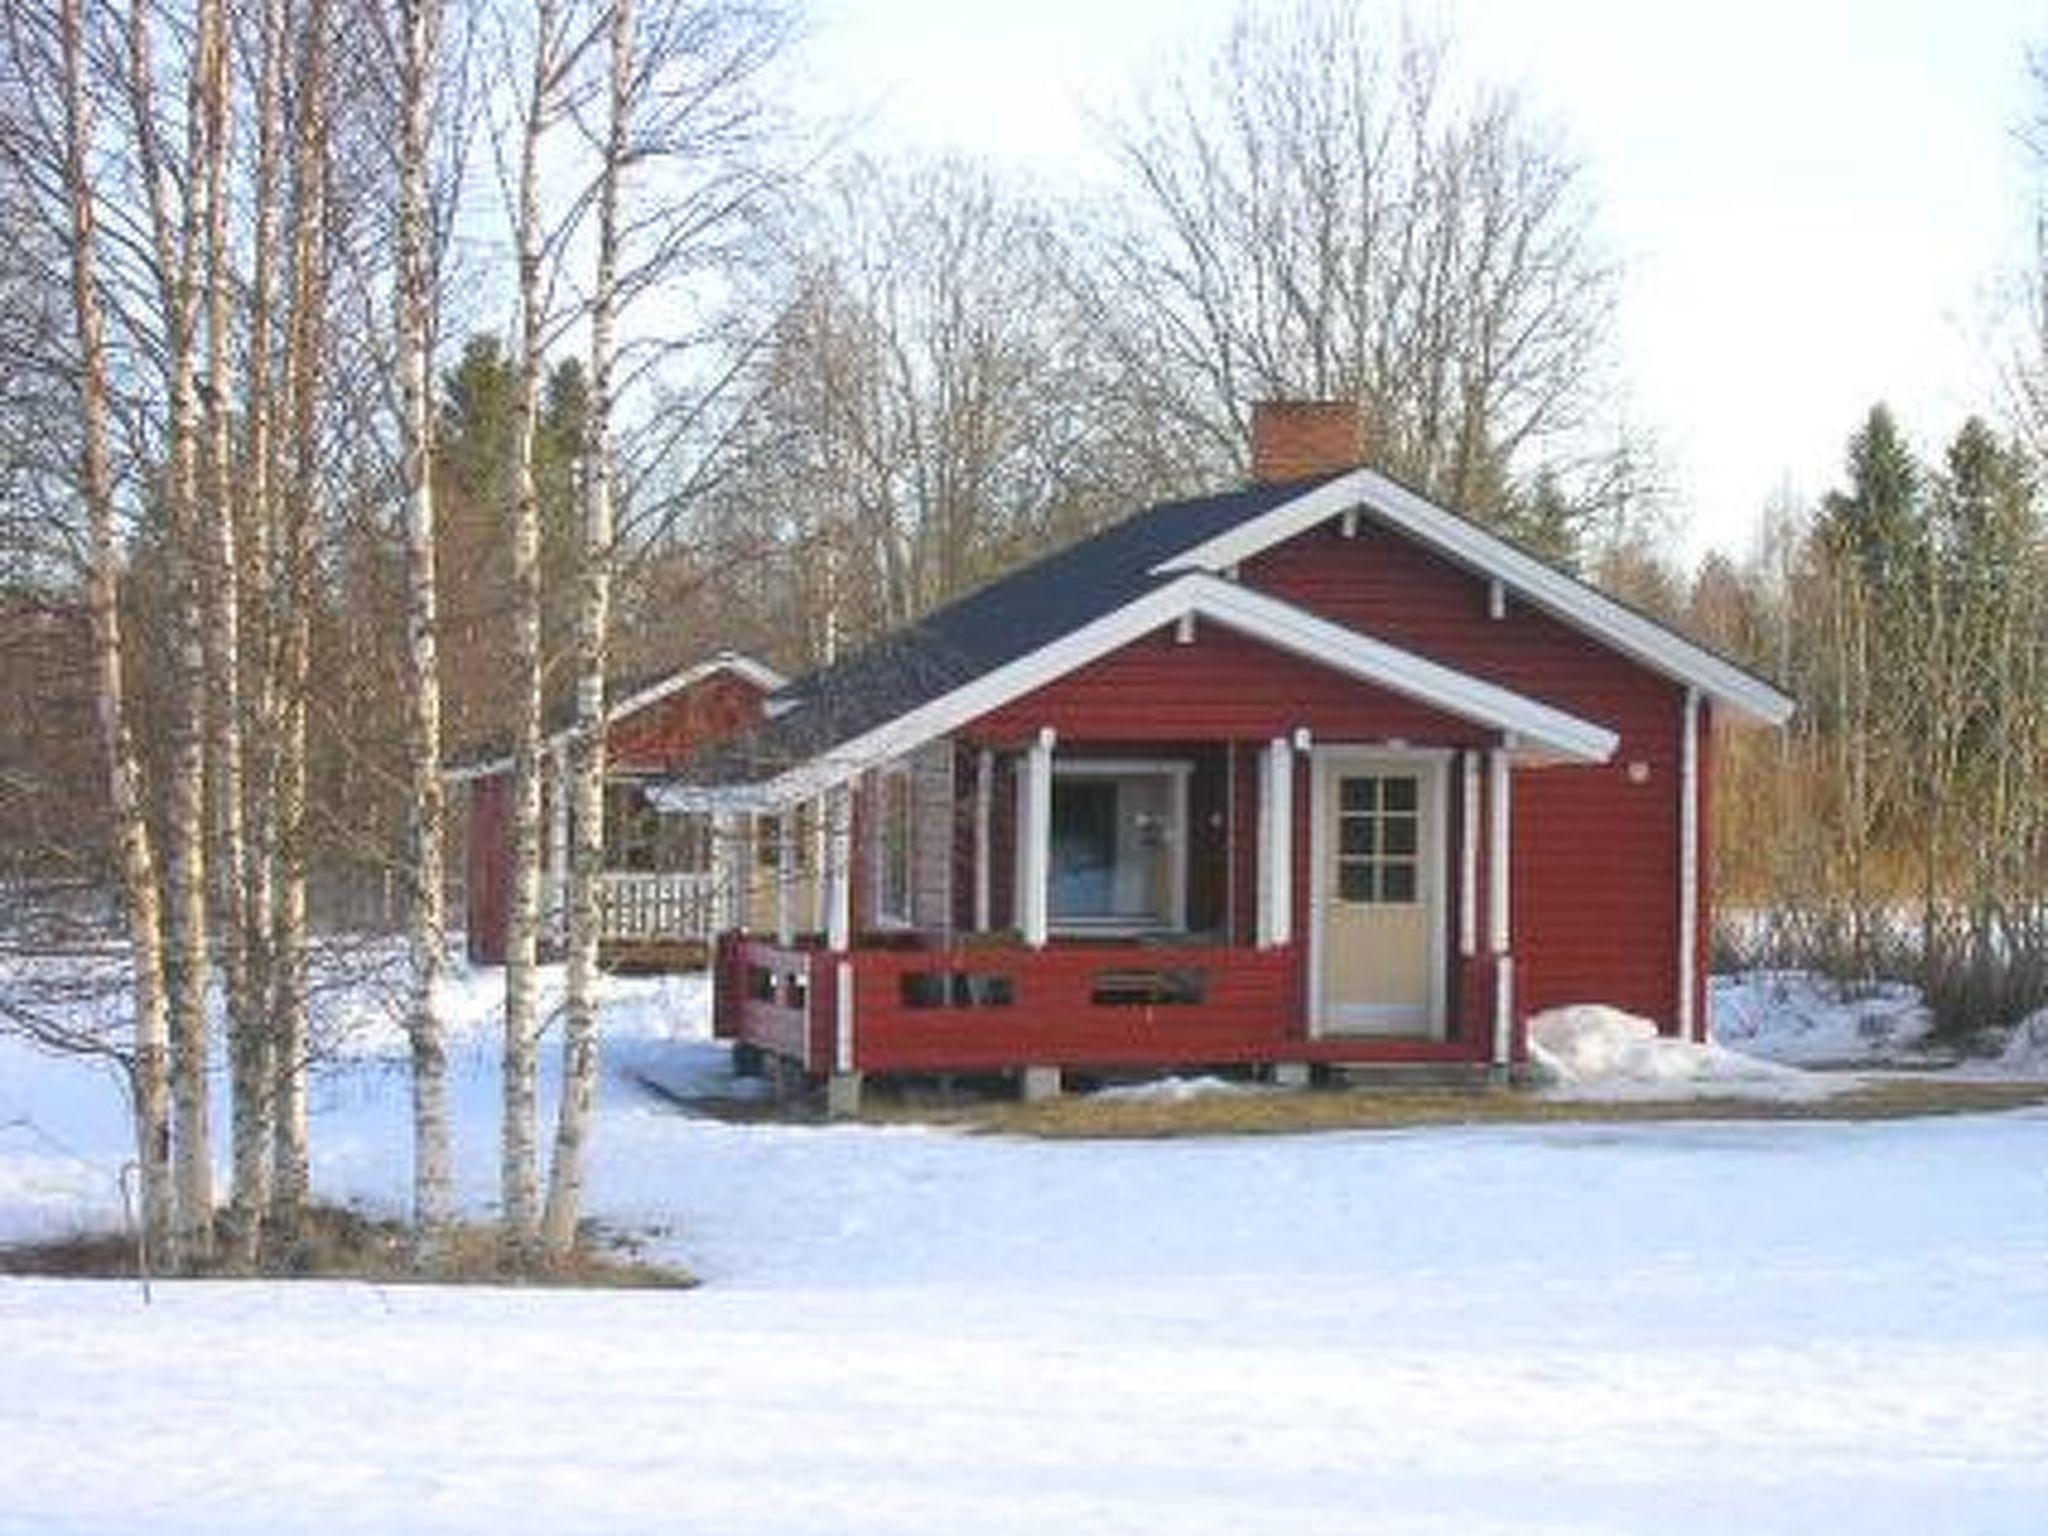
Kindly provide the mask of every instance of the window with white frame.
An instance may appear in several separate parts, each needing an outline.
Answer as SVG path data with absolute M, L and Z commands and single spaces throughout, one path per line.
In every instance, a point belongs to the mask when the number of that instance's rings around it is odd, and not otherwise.
M 1055 763 L 1051 801 L 1049 911 L 1051 926 L 1070 931 L 1134 932 L 1185 927 L 1188 763 L 1082 759 Z

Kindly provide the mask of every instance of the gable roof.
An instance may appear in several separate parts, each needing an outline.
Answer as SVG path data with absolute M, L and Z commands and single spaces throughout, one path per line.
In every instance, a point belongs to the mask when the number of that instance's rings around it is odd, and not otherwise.
M 1498 582 L 1527 601 L 1667 677 L 1696 688 L 1722 706 L 1755 723 L 1777 725 L 1790 718 L 1794 701 L 1768 682 L 1463 517 L 1437 505 L 1378 471 L 1362 468 L 1340 474 L 1255 517 L 1244 519 L 1161 562 L 1153 571 L 1161 577 L 1192 570 L 1223 571 L 1330 518 L 1357 511 L 1382 522 L 1480 576 Z
M 785 686 L 788 680 L 777 671 L 740 652 L 725 650 L 686 666 L 652 677 L 642 677 L 625 683 L 609 682 L 606 724 L 614 724 L 719 673 L 732 673 L 770 694 Z M 458 756 L 443 769 L 443 776 L 450 782 L 461 782 L 511 771 L 512 760 L 508 749 L 496 744 Z M 566 741 L 574 728 L 571 723 L 551 722 L 553 726 L 543 741 L 544 752 Z
M 1374 471 L 1358 470 L 1156 505 L 1017 571 L 777 693 L 767 724 L 731 746 L 706 754 L 693 778 L 702 785 L 749 785 L 752 794 L 779 802 L 805 795 L 918 745 L 1109 649 L 1192 612 L 1522 738 L 1525 751 L 1559 760 L 1605 760 L 1615 742 L 1605 729 L 1223 579 L 1242 560 L 1332 517 L 1355 511 L 1383 522 L 1674 680 L 1696 688 L 1741 718 L 1777 724 L 1789 716 L 1793 701 L 1766 682 Z M 678 787 L 671 799 L 679 807 L 703 797 Z

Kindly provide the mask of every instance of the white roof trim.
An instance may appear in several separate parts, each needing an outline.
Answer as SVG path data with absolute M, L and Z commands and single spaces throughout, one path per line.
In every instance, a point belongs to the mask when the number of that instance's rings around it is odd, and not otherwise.
M 1154 567 L 1154 574 L 1225 570 L 1322 522 L 1359 508 L 1480 574 L 1502 582 L 1523 598 L 1657 671 L 1700 690 L 1741 717 L 1761 724 L 1782 725 L 1794 711 L 1793 700 L 1765 682 L 1371 469 L 1355 469 Z
M 660 809 L 758 809 L 796 803 L 901 755 L 1192 612 L 1292 653 L 1513 737 L 1519 754 L 1529 761 L 1605 762 L 1618 746 L 1615 733 L 1559 710 L 1202 572 L 1190 572 L 1081 627 L 759 785 L 718 787 L 671 784 L 649 793 Z
M 608 726 L 720 672 L 731 672 L 772 694 L 788 682 L 782 674 L 745 654 L 727 650 L 670 675 L 611 704 L 605 720 Z M 485 761 L 443 770 L 443 779 L 449 783 L 462 783 L 510 772 L 513 758 L 508 754 Z M 569 740 L 574 728 L 565 727 L 545 737 L 542 751 L 553 750 Z

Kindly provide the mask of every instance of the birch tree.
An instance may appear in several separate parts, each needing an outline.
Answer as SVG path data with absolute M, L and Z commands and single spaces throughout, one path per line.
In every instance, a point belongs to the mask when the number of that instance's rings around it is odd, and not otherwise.
M 515 639 L 516 713 L 512 752 L 511 870 L 507 930 L 501 1155 L 501 1199 L 508 1244 L 515 1257 L 526 1257 L 537 1234 L 539 1214 L 537 1076 L 537 964 L 542 911 L 542 747 L 544 699 L 543 606 L 537 447 L 549 322 L 544 263 L 547 234 L 541 207 L 540 162 L 546 136 L 559 110 L 565 74 L 573 62 L 558 0 L 535 0 L 520 126 L 514 223 L 518 301 L 518 393 L 514 432 L 514 479 L 510 524 Z
M 444 1032 L 437 991 L 445 965 L 443 869 L 445 834 L 441 762 L 430 351 L 436 290 L 429 185 L 433 162 L 434 104 L 439 81 L 441 12 L 438 0 L 400 0 L 398 64 L 400 135 L 398 159 L 397 250 L 394 284 L 396 364 L 400 394 L 401 486 L 405 507 L 411 847 L 408 890 L 409 1006 L 407 1025 L 412 1052 L 414 1221 L 429 1245 L 437 1242 L 451 1218 L 452 1178 Z
M 121 553 L 116 533 L 106 324 L 97 266 L 98 236 L 93 154 L 95 129 L 87 78 L 87 34 L 82 0 L 60 0 L 59 27 L 63 194 L 68 213 L 72 310 L 76 333 L 81 450 L 78 481 L 90 528 L 89 596 L 94 650 L 97 709 L 122 880 L 133 989 L 134 1041 L 131 1071 L 144 1233 L 151 1250 L 168 1250 L 173 1211 L 167 1010 L 155 857 L 125 705 L 125 661 L 120 614 Z M 8 18 L 17 40 L 31 23 L 17 6 Z
M 1250 402 L 1268 395 L 1358 400 L 1372 460 L 1453 506 L 1513 528 L 1541 470 L 1580 521 L 1603 509 L 1611 474 L 1608 443 L 1589 433 L 1607 400 L 1614 275 L 1593 240 L 1591 201 L 1578 165 L 1508 92 L 1462 90 L 1445 44 L 1407 32 L 1376 36 L 1366 12 L 1330 0 L 1242 8 L 1224 44 L 1203 68 L 1155 77 L 1141 107 L 1108 130 L 1127 190 L 1105 217 L 1092 284 L 1098 320 L 1124 353 L 1123 389 L 1144 410 L 1176 425 L 1208 471 L 1244 469 Z
M 644 387 L 685 348 L 659 339 L 644 350 L 641 368 L 625 367 L 620 322 L 634 300 L 657 296 L 691 318 L 664 329 L 725 342 L 714 314 L 729 301 L 729 268 L 739 237 L 777 181 L 766 150 L 773 135 L 760 81 L 790 39 L 790 21 L 780 7 L 715 1 L 661 7 L 643 17 L 631 0 L 610 0 L 604 8 L 604 80 L 591 199 L 590 279 L 580 305 L 589 335 L 588 402 L 582 472 L 582 539 L 572 659 L 571 825 L 562 1092 L 541 1233 L 544 1251 L 560 1256 L 576 1241 L 598 1067 L 597 997 L 606 711 L 613 573 L 618 554 L 622 482 L 618 426 L 627 385 L 637 377 Z M 676 425 L 656 434 L 637 470 L 647 478 L 650 460 L 674 460 L 678 438 L 709 431 L 715 400 L 730 399 L 735 372 L 723 351 L 710 379 L 694 379 L 663 401 Z

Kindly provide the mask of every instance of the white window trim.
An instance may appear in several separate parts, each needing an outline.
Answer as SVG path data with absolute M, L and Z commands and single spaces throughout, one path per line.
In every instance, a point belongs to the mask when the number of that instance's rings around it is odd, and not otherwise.
M 1317 745 L 1311 749 L 1310 904 L 1308 955 L 1309 1036 L 1313 1039 L 1373 1040 L 1382 1038 L 1425 1039 L 1440 1043 L 1448 1038 L 1445 977 L 1448 965 L 1447 827 L 1453 749 L 1399 748 L 1368 744 Z M 1432 896 L 1430 926 L 1430 1000 L 1423 1030 L 1411 1034 L 1333 1027 L 1326 1020 L 1323 966 L 1332 860 L 1328 834 L 1329 784 L 1333 767 L 1367 767 L 1378 762 L 1400 769 L 1428 765 L 1433 782 L 1434 822 L 1427 852 Z
M 871 780 L 875 822 L 869 841 L 869 870 L 872 926 L 879 930 L 902 931 L 915 928 L 917 857 L 917 784 L 911 763 L 898 759 L 876 769 Z M 896 780 L 903 783 L 905 816 L 902 851 L 904 861 L 903 908 L 892 912 L 886 904 L 886 821 L 889 814 L 891 786 Z
M 1183 759 L 1105 758 L 1053 759 L 1052 780 L 1055 794 L 1062 778 L 1105 778 L 1164 777 L 1172 780 L 1169 849 L 1170 909 L 1164 922 L 1132 923 L 1114 919 L 1062 921 L 1051 909 L 1051 869 L 1047 870 L 1048 930 L 1058 937 L 1116 937 L 1185 932 L 1187 924 L 1187 898 L 1189 814 L 1189 786 L 1195 765 Z

